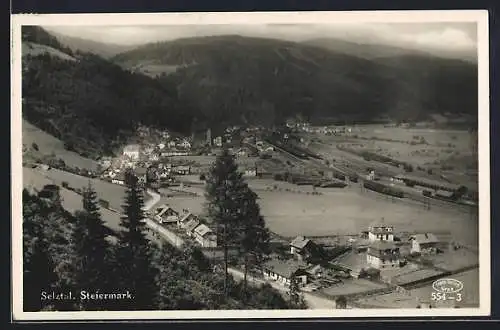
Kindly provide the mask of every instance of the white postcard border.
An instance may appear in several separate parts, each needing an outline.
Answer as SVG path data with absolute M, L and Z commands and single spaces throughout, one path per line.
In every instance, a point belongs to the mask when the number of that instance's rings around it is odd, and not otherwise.
M 12 209 L 12 299 L 13 321 L 100 320 L 150 320 L 223 319 L 276 318 L 389 317 L 486 316 L 490 314 L 491 295 L 490 250 L 490 224 L 489 93 L 489 49 L 488 12 L 484 10 L 450 10 L 448 11 L 377 11 L 355 12 L 290 12 L 206 13 L 88 14 L 25 14 L 13 15 L 11 23 L 12 46 L 11 65 L 12 97 L 11 121 Z M 22 303 L 23 290 L 22 283 L 22 164 L 21 67 L 21 25 L 121 26 L 144 25 L 241 24 L 332 24 L 332 20 L 339 24 L 356 23 L 477 22 L 478 44 L 478 121 L 479 125 L 478 138 L 479 172 L 479 242 L 480 308 L 442 309 L 368 309 L 334 310 L 290 310 L 268 311 L 255 310 L 239 311 L 134 311 L 112 312 L 23 312 Z

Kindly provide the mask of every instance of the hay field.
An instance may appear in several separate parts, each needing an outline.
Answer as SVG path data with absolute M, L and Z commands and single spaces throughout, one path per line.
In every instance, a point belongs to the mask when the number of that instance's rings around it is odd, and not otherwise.
M 33 188 L 40 190 L 47 184 L 60 184 L 60 183 L 46 176 L 37 169 L 23 168 L 23 187 L 29 190 Z M 82 209 L 82 197 L 76 193 L 67 189 L 61 188 L 60 192 L 64 209 L 72 213 Z M 119 229 L 120 218 L 119 214 L 110 211 L 104 208 L 100 207 L 102 218 L 110 229 L 117 230 Z
M 313 189 L 308 186 L 296 186 L 286 183 L 278 183 L 271 180 L 256 180 L 248 180 L 250 186 L 258 195 L 262 213 L 270 230 L 282 236 L 291 237 L 299 235 L 317 236 L 355 234 L 367 229 L 371 222 L 380 221 L 383 217 L 385 222 L 394 225 L 396 231 L 421 232 L 441 232 L 450 231 L 456 241 L 466 244 L 477 246 L 478 242 L 478 224 L 469 215 L 453 208 L 434 208 L 428 211 L 424 207 L 403 203 L 394 203 L 384 198 L 374 198 L 373 194 L 363 193 L 356 188 L 333 189 L 316 189 L 324 195 L 313 195 L 304 193 Z M 179 197 L 163 198 L 162 201 L 177 210 L 188 209 L 192 212 L 198 214 L 203 212 L 203 204 L 205 200 L 202 194 L 200 197 Z M 276 184 L 282 187 L 281 191 L 266 190 L 265 187 L 271 187 Z M 292 189 L 296 192 L 286 191 L 285 187 Z M 197 187 L 199 192 L 203 192 L 203 187 Z
M 39 169 L 33 169 L 41 175 L 47 178 L 58 185 L 62 185 L 62 182 L 67 182 L 70 187 L 75 188 L 79 188 L 86 187 L 90 181 L 96 191 L 98 197 L 103 199 L 109 201 L 111 207 L 118 210 L 121 210 L 121 206 L 125 195 L 125 187 L 121 186 L 97 179 L 88 178 L 67 172 L 55 169 L 51 169 L 47 171 Z
M 36 143 L 39 149 L 39 153 L 45 155 L 49 155 L 53 153 L 59 158 L 63 159 L 66 164 L 73 167 L 86 168 L 94 171 L 97 167 L 98 163 L 91 159 L 83 157 L 76 153 L 65 149 L 62 141 L 51 135 L 41 130 L 35 126 L 24 120 L 22 122 L 22 142 L 26 147 L 31 148 L 32 144 Z

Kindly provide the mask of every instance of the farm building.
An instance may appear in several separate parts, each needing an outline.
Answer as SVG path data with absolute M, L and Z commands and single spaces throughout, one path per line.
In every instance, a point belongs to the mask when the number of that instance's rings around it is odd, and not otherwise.
M 186 228 L 185 227 L 187 223 L 188 222 L 193 219 L 194 219 L 198 218 L 193 214 L 189 212 L 186 213 L 180 216 L 178 222 L 178 226 L 182 228 Z
M 134 170 L 135 174 L 140 183 L 144 183 L 146 182 L 147 168 L 143 167 L 139 167 Z
M 306 257 L 312 253 L 315 247 L 315 243 L 311 240 L 306 238 L 303 236 L 297 236 L 290 244 L 290 253 L 296 257 L 300 260 L 302 260 Z
M 126 145 L 123 151 L 123 155 L 131 159 L 137 160 L 138 159 L 139 159 L 140 150 L 140 146 L 137 144 Z
M 208 227 L 204 224 L 201 224 L 194 229 L 194 236 L 196 241 L 203 247 L 217 247 L 217 237 L 215 233 Z
M 268 280 L 272 280 L 276 281 L 285 286 L 290 285 L 292 278 L 296 278 L 301 286 L 307 284 L 308 277 L 307 271 L 306 273 L 307 265 L 299 261 L 293 260 L 285 260 L 273 259 L 266 262 L 263 266 L 263 272 L 264 278 Z
M 243 175 L 247 177 L 253 177 L 257 176 L 257 168 L 255 167 L 249 167 L 244 169 Z
M 58 199 L 60 195 L 60 187 L 56 185 L 52 184 L 48 184 L 43 187 L 42 190 L 39 191 L 38 196 L 39 197 L 47 200 L 54 201 Z
M 426 233 L 422 234 L 417 234 L 410 237 L 411 245 L 411 252 L 426 253 L 424 252 L 431 253 L 435 252 L 438 246 L 439 241 L 435 235 L 431 233 Z
M 172 168 L 172 170 L 175 174 L 182 175 L 189 175 L 191 173 L 191 169 L 190 166 L 180 165 L 182 166 L 177 166 Z
M 188 221 L 185 225 L 184 229 L 185 229 L 187 235 L 191 237 L 194 235 L 194 229 L 200 225 L 200 221 L 196 218 L 192 218 L 192 219 Z
M 161 223 L 177 223 L 178 219 L 179 213 L 174 210 L 170 207 L 164 204 L 156 208 L 155 217 L 156 220 Z
M 114 177 L 112 179 L 112 183 L 122 185 L 126 184 L 125 183 L 125 174 L 121 172 L 114 175 Z
M 372 224 L 369 229 L 368 234 L 368 239 L 371 241 L 386 241 L 390 242 L 394 241 L 394 230 L 393 226 L 391 226 L 384 224 Z
M 378 269 L 386 268 L 391 267 L 398 267 L 400 263 L 401 258 L 399 249 L 394 243 L 385 241 L 376 241 L 371 244 L 368 249 L 367 254 L 367 263 L 372 267 Z

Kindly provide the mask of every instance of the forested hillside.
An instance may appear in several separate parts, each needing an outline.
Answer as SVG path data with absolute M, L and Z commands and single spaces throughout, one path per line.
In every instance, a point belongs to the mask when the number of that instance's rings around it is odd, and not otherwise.
M 80 54 L 76 56 L 77 61 L 72 61 L 47 53 L 32 55 L 28 53 L 23 56 L 23 116 L 26 120 L 65 142 L 67 148 L 91 156 L 109 152 L 131 133 L 140 122 L 152 126 L 160 126 L 184 133 L 191 129 L 192 115 L 177 99 L 176 89 L 144 75 L 131 73 L 98 56 L 90 54 Z M 26 38 L 43 42 L 63 50 L 53 39 L 35 36 L 30 32 Z
M 462 61 L 437 58 L 422 54 L 398 53 L 388 50 L 387 54 L 396 54 L 382 59 L 368 59 L 315 46 L 279 40 L 236 36 L 219 36 L 181 39 L 165 42 L 150 44 L 116 56 L 112 60 L 126 68 L 142 71 L 154 68 L 159 75 L 163 65 L 166 73 L 162 80 L 171 81 L 177 86 L 180 101 L 191 101 L 194 107 L 210 122 L 258 122 L 266 124 L 280 122 L 285 118 L 299 114 L 313 121 L 324 123 L 331 119 L 366 121 L 388 114 L 393 119 L 415 120 L 428 119 L 431 113 L 475 114 L 477 110 L 477 70 L 475 65 Z
M 437 58 L 419 54 L 367 59 L 318 47 L 280 40 L 231 36 L 190 38 L 151 44 L 118 55 L 109 60 L 93 54 L 72 51 L 40 27 L 24 27 L 23 40 L 27 45 L 23 58 L 23 115 L 26 120 L 65 142 L 67 148 L 85 155 L 96 155 L 110 152 L 123 143 L 139 123 L 161 127 L 188 134 L 194 127 L 252 124 L 271 125 L 281 123 L 288 118 L 300 115 L 314 123 L 325 124 L 337 121 L 366 122 L 388 116 L 394 120 L 428 120 L 432 114 L 473 115 L 477 114 L 477 69 L 475 65 L 462 61 Z

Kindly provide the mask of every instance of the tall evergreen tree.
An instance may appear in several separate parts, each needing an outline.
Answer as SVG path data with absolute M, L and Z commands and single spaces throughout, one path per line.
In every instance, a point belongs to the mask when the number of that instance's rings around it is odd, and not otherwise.
M 260 208 L 257 202 L 257 196 L 248 186 L 244 193 L 243 206 L 241 209 L 240 230 L 239 236 L 240 250 L 242 253 L 244 261 L 244 277 L 243 286 L 244 296 L 246 296 L 248 269 L 254 265 L 261 265 L 266 255 L 269 254 L 269 241 L 270 237 L 268 229 L 266 228 L 264 219 L 260 213 Z
M 117 289 L 125 292 L 128 290 L 135 297 L 131 300 L 122 300 L 118 302 L 116 307 L 120 309 L 131 310 L 150 310 L 156 308 L 158 288 L 155 281 L 158 271 L 153 262 L 153 247 L 146 237 L 143 211 L 144 203 L 142 193 L 142 189 L 139 187 L 138 178 L 129 172 L 126 175 L 127 190 L 123 207 L 124 213 L 120 224 L 123 229 L 119 233 L 118 242 L 115 250 L 113 264 L 114 262 Z
M 227 297 L 228 291 L 228 248 L 237 241 L 236 233 L 238 229 L 241 216 L 242 203 L 244 200 L 247 186 L 242 177 L 242 173 L 239 172 L 234 157 L 225 149 L 217 158 L 210 170 L 206 182 L 206 190 L 207 208 L 209 216 L 217 228 L 217 234 L 224 251 L 224 293 Z
M 75 287 L 91 292 L 95 292 L 99 290 L 102 292 L 107 292 L 111 283 L 110 252 L 110 245 L 106 238 L 107 234 L 105 226 L 102 220 L 97 201 L 97 195 L 90 182 L 89 185 L 83 191 L 83 211 L 76 213 L 76 222 L 71 237 L 71 241 L 73 257 L 73 283 Z M 106 309 L 102 301 L 82 300 L 79 307 L 83 310 L 97 310 Z

